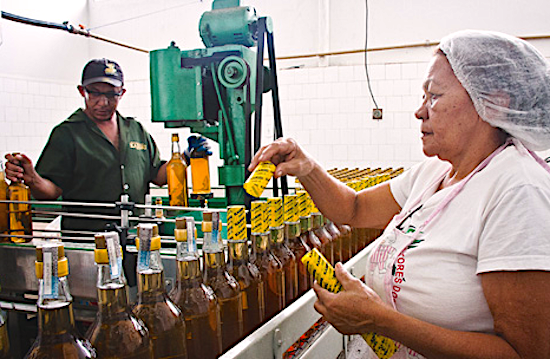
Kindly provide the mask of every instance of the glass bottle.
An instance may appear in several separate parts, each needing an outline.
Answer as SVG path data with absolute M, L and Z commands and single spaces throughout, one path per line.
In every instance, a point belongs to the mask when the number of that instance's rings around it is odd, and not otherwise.
M 219 217 L 219 212 L 203 212 L 203 219 L 202 228 L 204 239 L 203 249 L 205 282 L 214 290 L 220 306 L 222 329 L 222 351 L 225 351 L 239 341 L 242 337 L 244 332 L 243 321 L 243 315 L 242 296 L 238 281 L 231 275 L 227 272 L 222 240 L 221 239 L 221 223 Z
M 298 277 L 298 292 L 297 297 L 306 292 L 310 287 L 310 275 L 305 265 L 301 261 L 301 259 L 311 248 L 304 242 L 300 236 L 301 232 L 300 227 L 299 216 L 297 204 L 298 195 L 284 195 L 284 202 L 285 232 L 285 242 L 296 258 Z
M 142 320 L 138 319 L 131 309 L 128 300 L 128 291 L 122 265 L 122 252 L 119 237 L 116 232 L 107 232 L 94 235 L 96 247 L 94 255 L 97 266 L 97 276 L 98 310 L 97 318 L 88 331 L 86 337 L 96 349 L 99 358 L 128 358 L 145 359 L 152 358 L 153 352 L 149 332 Z
M 265 316 L 266 320 L 272 317 L 283 309 L 285 305 L 285 278 L 283 266 L 279 260 L 273 254 L 269 248 L 269 228 L 267 210 L 267 201 L 253 201 L 251 204 L 251 239 L 253 248 L 252 255 L 252 262 L 259 270 L 264 280 Z
M 199 151 L 195 150 L 190 153 L 190 163 L 191 169 L 192 185 L 193 195 L 198 196 L 203 196 L 211 194 L 211 188 L 209 166 L 209 153 L 205 150 L 201 150 Z
M 147 325 L 152 341 L 154 358 L 187 358 L 185 323 L 180 311 L 177 307 L 168 297 L 165 289 L 163 265 L 160 255 L 161 244 L 157 224 L 138 224 L 138 238 L 136 238 L 136 246 L 138 250 L 137 266 L 138 284 L 137 302 L 134 308 L 135 314 Z
M 343 258 L 342 242 L 342 238 L 341 234 L 339 230 L 328 218 L 324 217 L 324 227 L 331 236 L 333 244 L 333 251 L 334 259 L 335 263 L 342 262 L 346 262 Z
M 264 281 L 259 270 L 249 259 L 249 252 L 247 236 L 245 206 L 229 206 L 227 219 L 228 231 L 228 251 L 229 257 L 227 269 L 230 274 L 238 281 L 241 288 L 242 298 L 244 335 L 246 336 L 252 332 L 264 321 L 265 315 Z
M 11 358 L 10 351 L 10 346 L 8 333 L 7 328 L 7 322 L 5 318 L 5 315 L 3 311 L 0 311 L 0 359 L 7 359 Z
M 290 304 L 298 296 L 298 270 L 296 257 L 285 242 L 284 237 L 283 208 L 283 202 L 281 198 L 273 197 L 268 199 L 268 213 L 270 226 L 271 242 L 271 250 L 274 256 L 281 262 L 284 271 L 285 291 L 285 306 Z
M 38 335 L 34 343 L 25 357 L 34 359 L 41 358 L 97 358 L 96 353 L 89 341 L 81 337 L 76 329 L 72 303 L 73 299 L 70 293 L 67 277 L 69 270 L 68 260 L 65 256 L 63 245 L 56 241 L 49 241 L 36 248 L 37 259 L 35 263 L 36 272 L 39 283 L 39 296 L 37 304 L 38 310 Z
M 33 238 L 24 238 L 17 235 L 21 235 L 32 236 L 32 228 L 31 205 L 24 203 L 9 203 L 8 207 L 10 232 L 12 236 L 11 241 L 15 243 L 23 243 L 30 242 Z M 29 187 L 24 184 L 25 183 L 12 181 L 8 188 L 8 193 L 7 195 L 10 201 L 30 201 L 31 196 Z
M 324 254 L 326 253 L 326 245 L 322 243 L 313 231 L 313 226 L 311 212 L 311 199 L 306 191 L 297 191 L 298 199 L 298 208 L 300 220 L 300 237 L 305 244 L 311 249 L 316 248 Z M 313 282 L 313 277 L 310 276 L 310 287 Z
M 169 198 L 170 206 L 181 206 L 188 207 L 188 197 L 187 174 L 187 167 L 183 161 L 181 155 L 179 143 L 179 135 L 175 132 L 172 136 L 172 156 L 166 167 Z
M 322 214 L 318 212 L 314 212 L 312 215 L 312 222 L 313 230 L 315 234 L 319 239 L 323 245 L 322 246 L 321 252 L 326 259 L 334 266 L 335 265 L 334 250 L 334 244 L 332 240 L 332 236 L 328 232 L 323 226 L 323 218 Z
M 0 234 L 8 234 L 9 230 L 8 203 L 0 203 Z M 5 174 L 4 169 L 3 162 L 0 161 L 0 200 L 6 201 L 8 199 L 7 195 L 8 191 L 8 185 L 5 179 Z M 0 242 L 9 242 L 11 238 L 7 237 L 0 237 Z
M 337 228 L 341 234 L 342 252 L 342 261 L 345 262 L 353 257 L 352 238 L 352 230 L 349 225 L 341 224 L 330 223 Z
M 176 284 L 170 293 L 170 297 L 181 310 L 185 319 L 186 325 L 188 359 L 214 359 L 221 355 L 222 347 L 220 308 L 213 290 L 204 284 L 196 243 L 196 229 L 193 217 L 176 217 L 175 238 L 177 242 L 177 251 L 176 255 L 177 265 L 177 275 Z

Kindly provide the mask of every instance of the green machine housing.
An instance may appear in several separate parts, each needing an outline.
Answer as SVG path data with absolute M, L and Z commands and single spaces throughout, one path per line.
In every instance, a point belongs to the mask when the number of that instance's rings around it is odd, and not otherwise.
M 250 162 L 252 153 L 251 138 L 251 116 L 254 111 L 257 100 L 257 92 L 263 93 L 272 89 L 272 80 L 264 77 L 262 72 L 270 73 L 273 69 L 263 68 L 263 32 L 258 33 L 258 29 L 266 29 L 271 33 L 271 22 L 269 18 L 258 19 L 253 7 L 239 6 L 239 0 L 215 0 L 211 11 L 205 12 L 201 18 L 199 26 L 200 33 L 206 48 L 181 51 L 173 42 L 168 48 L 150 51 L 150 66 L 152 109 L 152 121 L 163 122 L 166 128 L 189 127 L 191 130 L 219 143 L 220 147 L 220 156 L 225 162 L 218 170 L 220 185 L 225 186 L 227 204 L 248 204 L 250 199 L 243 190 L 242 186 L 248 174 L 246 168 Z M 249 47 L 257 45 L 260 34 L 262 47 L 255 51 Z M 257 82 L 257 66 L 261 66 L 261 78 Z M 258 121 L 255 122 L 255 132 L 261 128 Z

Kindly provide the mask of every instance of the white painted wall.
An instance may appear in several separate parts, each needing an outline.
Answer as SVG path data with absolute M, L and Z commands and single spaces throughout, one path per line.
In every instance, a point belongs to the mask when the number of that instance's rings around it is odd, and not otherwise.
M 279 88 L 285 135 L 294 137 L 327 168 L 340 167 L 409 166 L 423 159 L 418 132 L 419 124 L 412 114 L 420 100 L 421 79 L 433 48 L 420 48 L 369 52 L 369 72 L 376 101 L 384 111 L 384 120 L 377 122 L 370 119 L 373 103 L 367 89 L 363 54 L 279 60 L 278 64 Z M 0 47 L 0 152 L 25 151 L 36 161 L 52 127 L 82 104 L 76 89 L 83 65 L 93 57 L 115 58 L 124 69 L 128 91 L 120 105 L 121 113 L 140 119 L 158 142 L 164 159 L 170 154 L 170 133 L 159 124 L 150 122 L 148 58 L 146 54 L 55 30 L 36 28 L 3 20 L 0 24 L 4 43 Z M 165 48 L 173 39 L 181 49 L 203 48 L 197 29 L 200 15 L 211 8 L 211 1 L 183 0 L 49 0 L 1 0 L 0 9 L 31 18 L 85 25 L 95 33 L 148 50 Z M 467 28 L 498 30 L 517 36 L 550 35 L 544 15 L 550 13 L 550 3 L 546 0 L 517 1 L 513 0 L 459 1 L 397 0 L 393 1 L 369 0 L 369 48 L 403 45 L 436 41 L 450 32 Z M 286 56 L 361 49 L 365 46 L 365 0 L 243 0 L 242 4 L 255 7 L 259 16 L 270 16 L 274 21 L 276 54 Z M 533 44 L 550 58 L 550 40 L 535 40 Z M 265 121 L 272 121 L 269 95 L 265 100 Z M 272 130 L 267 124 L 264 128 L 264 141 L 272 137 Z M 186 138 L 190 130 L 179 129 L 180 137 Z M 221 160 L 213 158 L 213 165 L 220 164 Z

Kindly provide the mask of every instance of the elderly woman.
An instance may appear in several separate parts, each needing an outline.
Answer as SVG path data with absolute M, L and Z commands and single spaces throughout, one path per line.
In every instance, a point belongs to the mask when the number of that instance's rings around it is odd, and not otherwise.
M 423 86 L 424 100 L 414 115 L 419 119 L 424 153 L 430 158 L 388 182 L 357 193 L 332 178 L 292 139 L 281 139 L 262 148 L 252 160 L 251 169 L 260 161 L 272 160 L 277 166 L 275 176 L 290 174 L 298 177 L 320 210 L 334 221 L 358 227 L 386 228 L 369 255 L 365 284 L 354 278 L 338 263 L 336 273 L 345 290 L 335 295 L 315 285 L 318 299 L 314 307 L 343 334 L 375 333 L 370 340 L 380 343 L 384 336 L 390 339 L 387 354 L 377 351 L 380 357 L 403 358 L 550 358 L 550 173 L 550 168 L 531 151 L 550 148 L 550 66 L 538 51 L 522 40 L 494 32 L 462 31 L 444 38 L 430 63 Z M 366 357 L 377 358 L 371 350 Z

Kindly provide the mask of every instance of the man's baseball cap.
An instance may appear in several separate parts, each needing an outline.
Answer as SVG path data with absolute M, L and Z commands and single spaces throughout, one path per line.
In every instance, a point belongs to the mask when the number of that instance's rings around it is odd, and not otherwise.
M 82 75 L 82 86 L 86 86 L 93 83 L 106 83 L 116 87 L 122 87 L 124 83 L 122 70 L 116 62 L 104 58 L 102 59 L 95 59 L 88 62 L 84 68 Z

